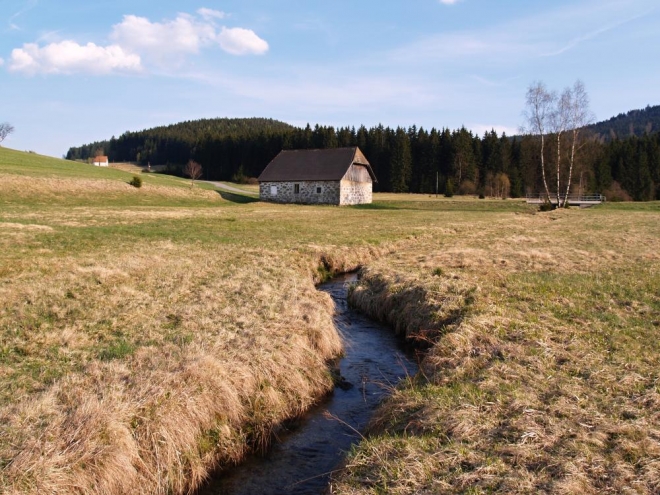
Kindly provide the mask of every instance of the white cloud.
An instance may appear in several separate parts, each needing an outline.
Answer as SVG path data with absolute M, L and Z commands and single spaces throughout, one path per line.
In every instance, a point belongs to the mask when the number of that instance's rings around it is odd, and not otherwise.
M 240 55 L 253 54 L 260 55 L 266 53 L 269 48 L 268 43 L 255 34 L 252 30 L 240 28 L 227 28 L 223 27 L 221 31 L 216 38 L 222 49 L 227 52 L 234 55 Z
M 577 5 L 553 6 L 533 14 L 490 25 L 484 28 L 442 32 L 421 38 L 391 52 L 392 61 L 400 63 L 428 63 L 430 59 L 448 61 L 467 66 L 481 67 L 488 65 L 501 67 L 543 57 L 557 56 L 576 48 L 581 44 L 595 39 L 607 32 L 648 15 L 650 11 L 645 7 L 651 0 L 642 0 L 640 7 L 632 7 L 630 3 L 613 0 L 590 0 Z
M 105 47 L 90 43 L 83 45 L 68 40 L 57 43 L 52 43 L 42 47 L 34 43 L 28 43 L 12 51 L 9 67 L 10 71 L 24 73 L 30 75 L 38 73 L 53 74 L 69 74 L 76 73 L 107 74 L 115 72 L 135 72 L 141 70 L 141 60 L 139 56 L 128 52 L 118 45 L 110 45 Z
M 215 37 L 215 29 L 211 24 L 199 21 L 187 14 L 179 14 L 175 20 L 161 22 L 151 22 L 147 18 L 130 15 L 124 16 L 122 22 L 114 26 L 109 38 L 119 45 L 134 52 L 141 53 L 155 58 L 160 64 L 175 57 L 179 59 L 181 55 L 198 53 L 201 46 L 210 43 Z
M 440 3 L 447 5 L 453 5 L 459 2 L 461 0 L 440 0 Z
M 241 28 L 232 28 L 222 27 L 219 33 L 211 18 L 221 18 L 225 13 L 208 9 L 201 9 L 197 12 L 205 19 L 200 19 L 187 14 L 179 14 L 175 20 L 160 22 L 151 22 L 147 18 L 127 15 L 120 24 L 115 25 L 110 36 L 114 42 L 132 51 L 143 54 L 159 65 L 177 65 L 183 62 L 184 55 L 199 53 L 201 48 L 216 43 L 225 51 L 233 55 L 263 54 L 268 51 L 268 43 L 256 35 L 252 30 Z
M 227 17 L 227 14 L 221 11 L 211 9 L 207 8 L 200 8 L 196 12 L 206 19 L 223 19 Z
M 229 54 L 236 55 L 265 54 L 269 48 L 268 43 L 251 30 L 237 27 L 218 27 L 214 22 L 227 16 L 224 12 L 201 7 L 195 15 L 179 13 L 175 19 L 153 22 L 146 18 L 133 15 L 125 15 L 120 23 L 113 25 L 109 37 L 112 44 L 101 46 L 91 42 L 83 45 L 71 40 L 41 40 L 13 50 L 8 66 L 11 71 L 29 74 L 43 73 L 48 74 L 67 74 L 78 73 L 107 74 L 115 72 L 135 72 L 153 66 L 170 69 L 180 67 L 189 56 L 198 54 L 203 47 L 218 46 Z
M 17 25 L 14 21 L 27 12 L 32 9 L 36 7 L 38 2 L 37 0 L 29 0 L 21 9 L 9 17 L 8 21 L 10 30 L 21 30 L 20 26 Z
M 0 67 L 4 65 L 4 59 L 2 58 L 0 58 Z
M 612 30 L 619 27 L 642 18 L 651 12 L 652 10 L 641 14 L 633 15 L 601 27 L 586 33 L 578 35 L 578 36 L 570 41 L 564 46 L 544 55 L 548 56 L 554 56 L 562 54 L 574 48 L 583 42 L 588 41 Z

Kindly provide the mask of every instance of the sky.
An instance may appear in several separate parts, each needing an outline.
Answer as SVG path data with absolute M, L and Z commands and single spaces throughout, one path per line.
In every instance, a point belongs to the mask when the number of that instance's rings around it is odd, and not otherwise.
M 537 80 L 558 92 L 580 79 L 586 87 L 596 120 L 604 120 L 629 110 L 660 104 L 660 2 L 656 0 L 336 0 L 329 2 L 281 0 L 201 0 L 197 2 L 104 0 L 94 1 L 2 0 L 0 18 L 0 122 L 9 122 L 16 129 L 1 145 L 60 157 L 71 147 L 160 125 L 202 118 L 229 117 L 267 117 L 298 125 L 364 126 L 467 128 L 480 135 L 492 129 L 509 134 L 516 133 L 522 124 L 526 89 Z

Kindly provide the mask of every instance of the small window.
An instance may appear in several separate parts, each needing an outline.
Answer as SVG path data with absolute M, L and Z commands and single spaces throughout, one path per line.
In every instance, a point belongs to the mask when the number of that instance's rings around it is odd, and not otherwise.
M 318 186 L 316 189 L 316 193 L 319 194 L 323 193 L 322 192 L 322 187 Z
M 277 186 L 270 186 L 270 192 L 271 196 L 277 196 Z
M 294 184 L 294 192 L 295 194 L 299 194 L 300 192 L 300 184 Z

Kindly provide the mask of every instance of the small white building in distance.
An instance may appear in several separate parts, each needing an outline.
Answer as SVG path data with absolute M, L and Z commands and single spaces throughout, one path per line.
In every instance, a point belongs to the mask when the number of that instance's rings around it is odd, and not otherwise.
M 93 160 L 93 165 L 96 166 L 105 166 L 105 167 L 109 166 L 109 161 L 107 156 L 96 156 Z

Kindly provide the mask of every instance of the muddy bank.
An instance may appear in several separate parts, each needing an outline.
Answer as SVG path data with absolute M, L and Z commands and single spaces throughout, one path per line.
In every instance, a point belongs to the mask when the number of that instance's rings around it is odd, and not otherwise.
M 264 456 L 252 456 L 239 466 L 217 475 L 200 493 L 205 494 L 275 494 L 286 493 L 299 494 L 322 493 L 327 489 L 330 475 L 340 463 L 346 451 L 361 438 L 360 434 L 366 427 L 376 407 L 398 381 L 416 372 L 416 366 L 400 347 L 400 342 L 390 330 L 347 307 L 347 284 L 355 280 L 355 275 L 346 275 L 321 285 L 319 289 L 330 294 L 335 302 L 336 310 L 335 322 L 344 342 L 345 355 L 337 364 L 341 376 L 331 397 L 300 420 L 286 425 L 280 430 L 270 452 Z

